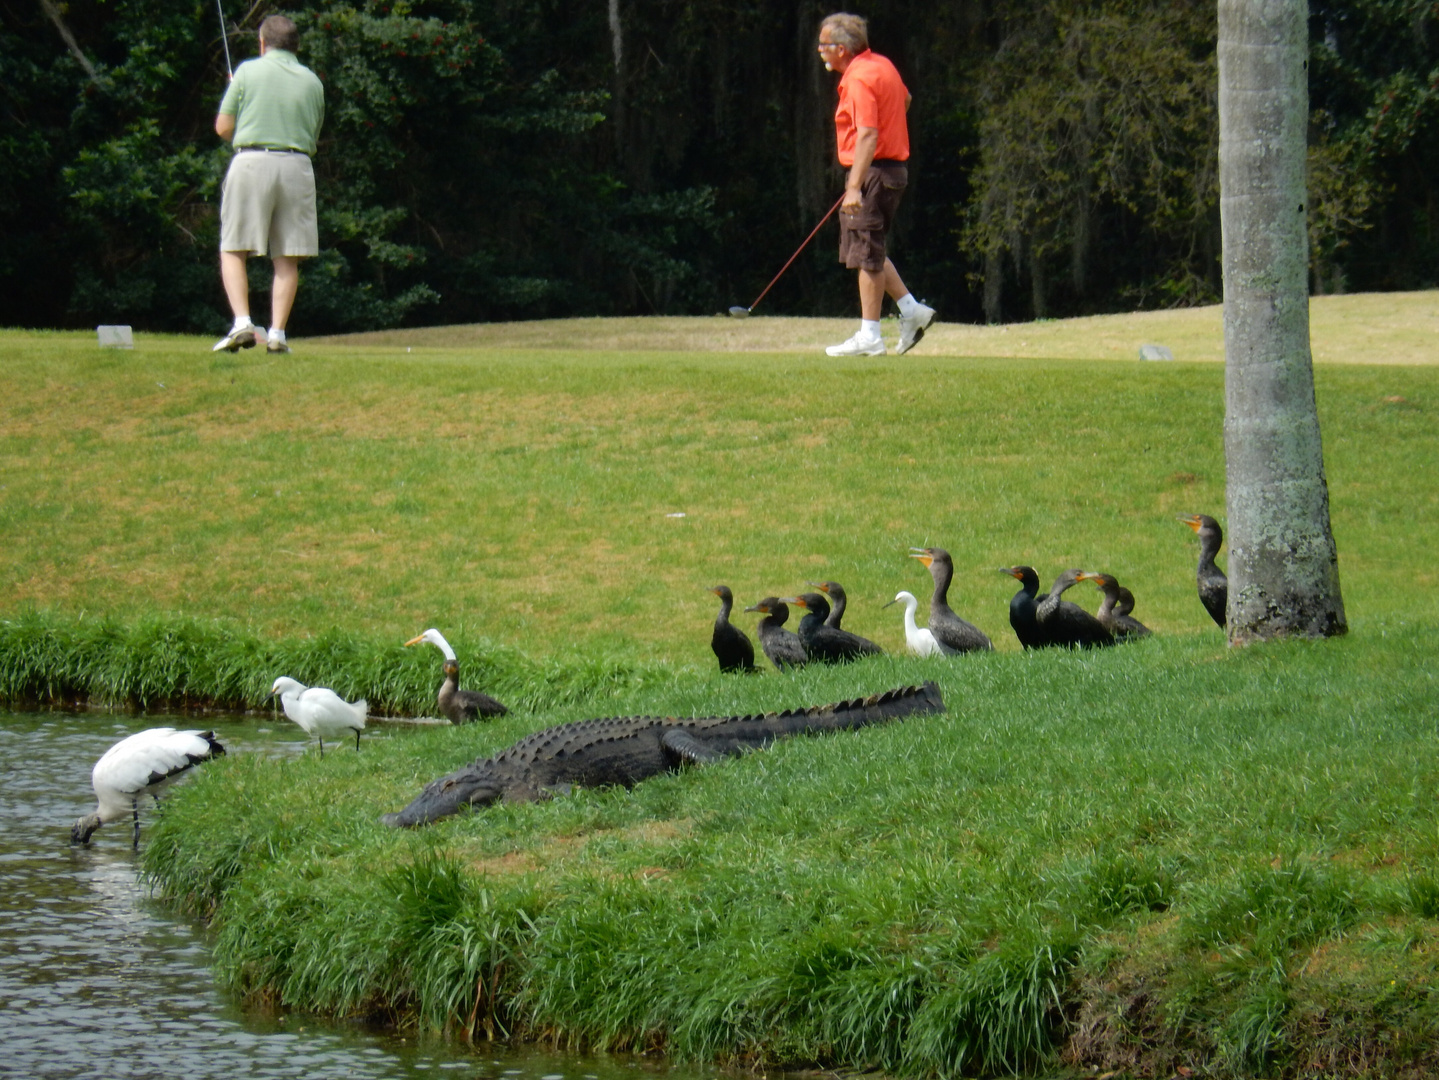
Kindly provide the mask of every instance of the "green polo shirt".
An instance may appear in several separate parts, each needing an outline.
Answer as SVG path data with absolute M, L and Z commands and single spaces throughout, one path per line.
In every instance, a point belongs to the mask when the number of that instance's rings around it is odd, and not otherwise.
M 324 117 L 323 87 L 318 77 L 300 63 L 292 52 L 268 47 L 264 55 L 244 62 L 236 70 L 219 108 L 219 113 L 236 117 L 233 145 L 237 147 L 255 146 L 299 150 L 313 156 Z

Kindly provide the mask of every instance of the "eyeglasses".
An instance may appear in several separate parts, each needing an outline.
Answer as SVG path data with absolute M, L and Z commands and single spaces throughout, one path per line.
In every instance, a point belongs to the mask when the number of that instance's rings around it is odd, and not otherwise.
M 825 42 L 822 41 L 817 43 L 816 48 L 820 51 L 825 51 L 842 48 L 843 47 L 841 43 Z

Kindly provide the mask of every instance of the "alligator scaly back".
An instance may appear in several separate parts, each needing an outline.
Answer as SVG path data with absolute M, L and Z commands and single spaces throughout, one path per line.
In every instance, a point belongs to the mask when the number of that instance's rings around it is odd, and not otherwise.
M 491 758 L 480 759 L 430 783 L 413 802 L 399 812 L 382 815 L 381 822 L 394 827 L 416 827 L 453 814 L 465 807 L 535 800 L 574 786 L 591 787 L 619 784 L 630 787 L 644 779 L 680 768 L 685 763 L 706 764 L 766 746 L 779 738 L 802 734 L 848 730 L 913 715 L 946 711 L 937 684 L 929 682 L 866 697 L 803 709 L 744 716 L 702 718 L 636 717 L 593 719 L 561 725 L 530 734 Z

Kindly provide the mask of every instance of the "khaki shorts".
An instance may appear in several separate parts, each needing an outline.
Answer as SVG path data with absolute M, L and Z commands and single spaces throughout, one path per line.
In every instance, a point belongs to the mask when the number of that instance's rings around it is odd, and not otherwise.
M 311 159 L 303 153 L 279 153 L 248 150 L 234 154 L 222 188 L 220 250 L 228 252 L 247 252 L 259 255 L 309 257 L 319 254 L 315 182 Z
M 866 173 L 861 187 L 861 206 L 859 212 L 852 214 L 841 211 L 839 215 L 840 223 L 839 261 L 850 269 L 878 272 L 883 271 L 886 258 L 886 235 L 891 227 L 907 183 L 908 170 L 904 164 L 871 165 Z

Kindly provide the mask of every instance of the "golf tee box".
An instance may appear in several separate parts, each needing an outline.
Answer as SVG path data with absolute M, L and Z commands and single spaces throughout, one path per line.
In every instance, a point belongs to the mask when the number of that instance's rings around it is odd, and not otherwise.
M 105 348 L 133 349 L 134 345 L 131 325 L 99 325 L 97 329 L 99 346 Z

